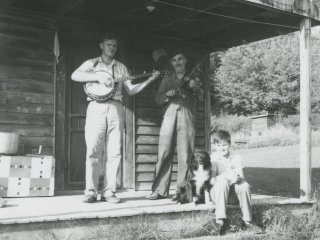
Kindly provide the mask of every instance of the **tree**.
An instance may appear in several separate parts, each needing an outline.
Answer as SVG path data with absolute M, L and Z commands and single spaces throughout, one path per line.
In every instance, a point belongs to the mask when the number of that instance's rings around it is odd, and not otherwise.
M 212 64 L 216 69 L 212 77 L 213 83 L 213 105 L 217 108 L 221 108 L 228 113 L 249 114 L 265 110 L 271 112 L 280 111 L 286 113 L 294 113 L 299 110 L 300 94 L 300 64 L 299 37 L 298 33 L 294 33 L 230 49 L 224 53 L 220 53 L 218 57 L 214 53 L 211 59 L 219 64 Z M 312 93 L 312 101 L 313 111 L 319 108 L 320 93 L 319 89 L 320 71 L 318 68 L 320 61 L 320 48 L 319 44 L 314 44 L 313 52 Z M 313 41 L 320 37 L 319 31 L 315 31 L 312 38 Z

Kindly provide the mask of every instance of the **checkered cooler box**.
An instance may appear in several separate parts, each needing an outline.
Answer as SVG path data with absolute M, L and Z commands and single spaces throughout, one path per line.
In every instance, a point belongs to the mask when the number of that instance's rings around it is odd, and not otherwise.
M 4 156 L 0 155 L 0 197 L 16 197 L 39 196 L 54 196 L 54 181 L 55 159 L 50 156 L 35 156 Z

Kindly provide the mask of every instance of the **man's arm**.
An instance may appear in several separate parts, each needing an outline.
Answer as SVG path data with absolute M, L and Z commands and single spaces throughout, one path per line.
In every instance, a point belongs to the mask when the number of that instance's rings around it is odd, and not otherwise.
M 100 74 L 96 74 L 92 71 L 88 71 L 92 68 L 93 63 L 91 60 L 87 60 L 89 61 L 84 62 L 81 66 L 72 73 L 71 78 L 73 80 L 79 82 L 91 82 L 98 81 L 102 84 L 104 84 L 107 86 L 111 86 L 112 83 L 110 79 L 105 76 L 99 75 Z
M 166 76 L 162 81 L 156 94 L 155 95 L 155 99 L 158 105 L 162 105 L 167 98 L 166 91 L 166 87 L 168 80 L 168 79 Z
M 160 73 L 161 72 L 157 71 L 153 73 L 151 77 L 150 77 L 145 81 L 141 83 L 137 84 L 133 84 L 131 83 L 133 82 L 129 81 L 125 84 L 124 85 L 125 89 L 130 96 L 137 94 L 140 92 L 148 85 L 159 77 Z

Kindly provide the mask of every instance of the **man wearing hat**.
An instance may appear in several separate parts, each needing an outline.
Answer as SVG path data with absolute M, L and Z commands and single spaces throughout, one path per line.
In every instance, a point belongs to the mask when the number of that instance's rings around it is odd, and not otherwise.
M 170 62 L 175 72 L 169 76 L 163 78 L 158 91 L 155 96 L 157 104 L 163 105 L 164 115 L 160 131 L 158 151 L 158 160 L 156 166 L 154 178 L 152 186 L 152 193 L 146 196 L 147 199 L 154 200 L 168 197 L 172 168 L 172 164 L 175 147 L 177 144 L 178 166 L 177 190 L 172 200 L 176 201 L 178 197 L 178 193 L 179 186 L 183 183 L 191 156 L 194 151 L 196 120 L 196 99 L 203 101 L 203 92 L 200 79 L 196 76 L 187 72 L 186 68 L 187 58 L 183 49 L 178 49 L 173 52 Z M 179 87 L 184 80 L 185 84 L 180 89 Z

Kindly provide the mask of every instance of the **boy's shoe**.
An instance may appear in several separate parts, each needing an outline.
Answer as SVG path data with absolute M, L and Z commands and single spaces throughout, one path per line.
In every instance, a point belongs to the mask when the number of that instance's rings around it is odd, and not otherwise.
M 88 203 L 92 203 L 97 201 L 97 198 L 91 195 L 85 195 L 82 199 L 83 202 Z
M 254 234 L 263 234 L 264 232 L 264 230 L 260 228 L 256 225 L 251 223 L 245 223 L 244 226 L 244 230 L 247 231 L 248 231 Z
M 215 230 L 217 235 L 221 236 L 226 234 L 226 231 L 227 229 L 225 225 L 217 224 L 216 225 L 216 230 Z
M 225 225 L 223 220 L 217 220 L 216 224 L 215 222 L 215 227 L 213 230 L 212 228 L 211 235 L 217 235 L 221 236 L 226 234 L 226 229 L 227 231 L 226 225 Z
M 122 200 L 114 195 L 111 196 L 101 197 L 101 201 L 105 201 L 113 204 L 116 204 L 122 202 L 120 201 Z
M 159 194 L 155 192 L 153 192 L 153 193 L 146 196 L 146 199 L 152 200 L 165 199 L 166 197 Z

